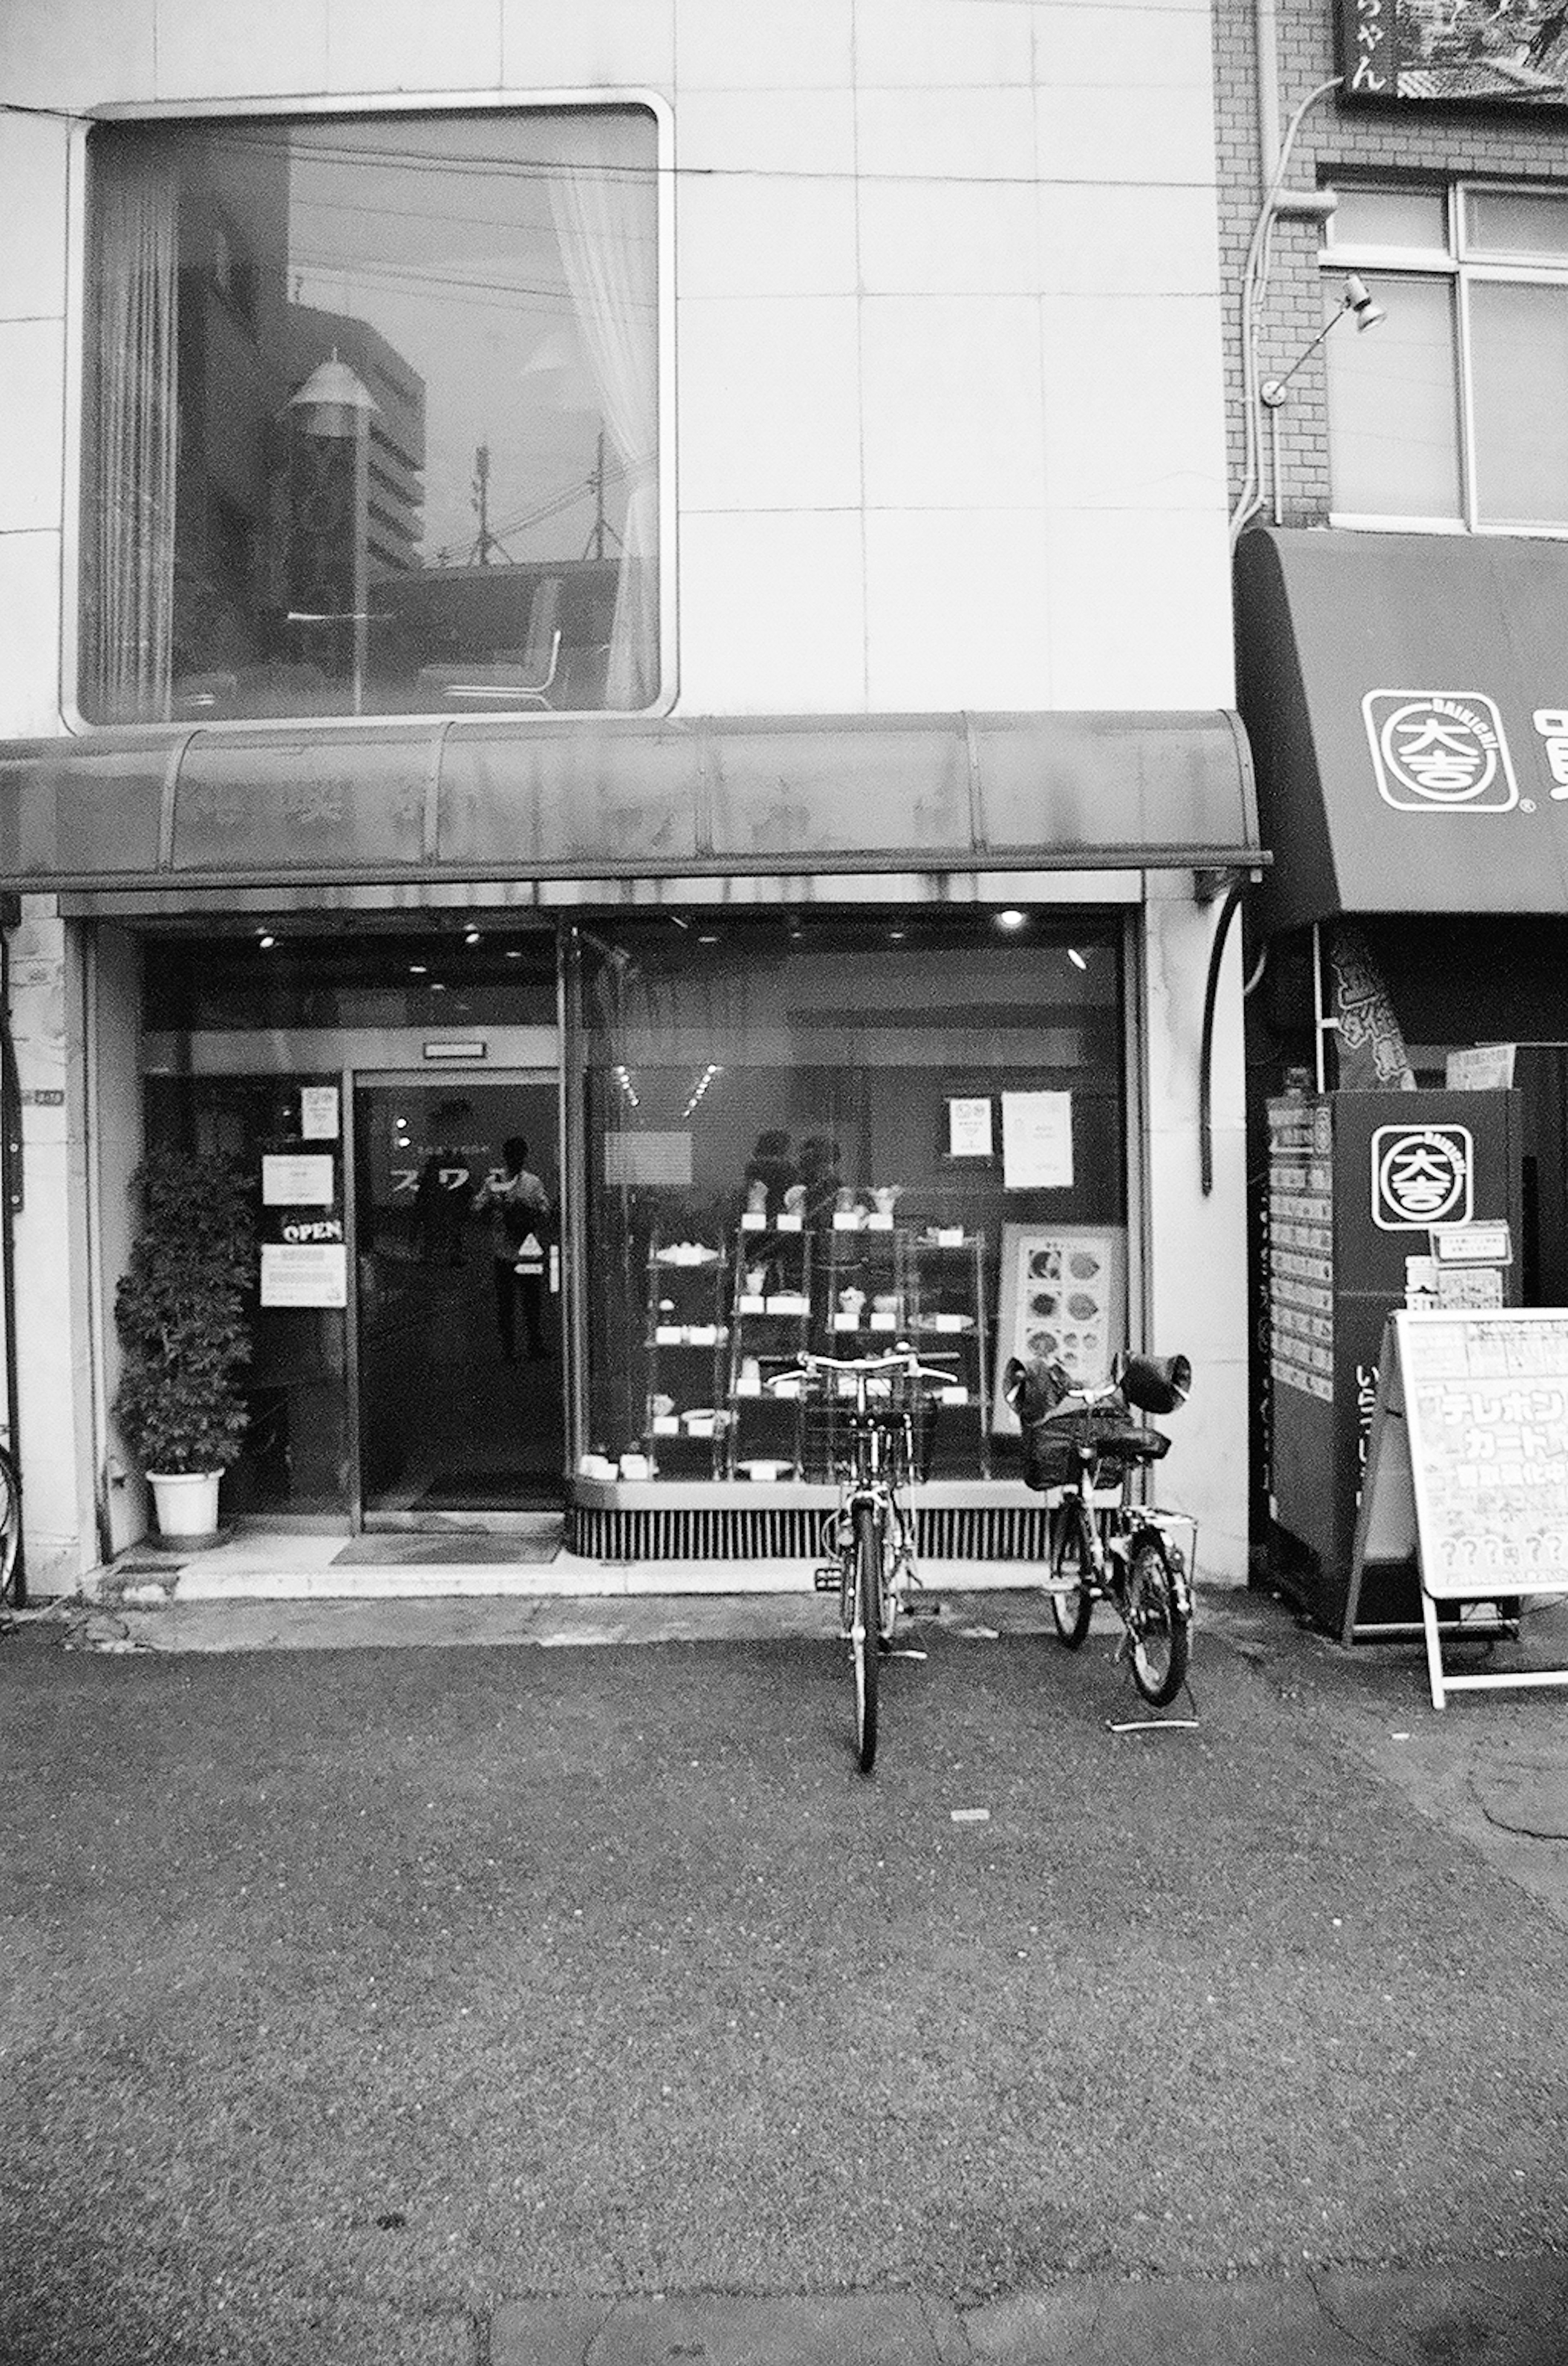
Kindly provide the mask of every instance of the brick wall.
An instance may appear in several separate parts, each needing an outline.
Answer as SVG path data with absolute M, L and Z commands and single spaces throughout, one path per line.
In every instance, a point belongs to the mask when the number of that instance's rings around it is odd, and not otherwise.
M 1464 175 L 1568 184 L 1568 114 L 1469 116 L 1454 109 L 1379 109 L 1344 104 L 1336 91 L 1318 100 L 1306 114 L 1292 150 L 1286 185 L 1298 189 L 1329 183 L 1349 169 L 1411 175 Z M 1213 0 L 1222 278 L 1224 298 L 1228 454 L 1233 498 L 1240 488 L 1244 465 L 1239 291 L 1261 192 L 1257 97 L 1255 18 L 1250 0 Z M 1314 223 L 1278 222 L 1268 289 L 1258 313 L 1260 377 L 1283 372 L 1323 325 L 1317 264 L 1321 232 Z M 1325 373 L 1321 350 L 1292 382 L 1290 399 L 1279 417 L 1284 523 L 1294 525 L 1321 524 L 1328 508 L 1328 475 Z M 1279 115 L 1281 134 L 1303 98 L 1337 72 L 1332 0 L 1314 0 L 1313 6 L 1280 6 L 1278 14 Z

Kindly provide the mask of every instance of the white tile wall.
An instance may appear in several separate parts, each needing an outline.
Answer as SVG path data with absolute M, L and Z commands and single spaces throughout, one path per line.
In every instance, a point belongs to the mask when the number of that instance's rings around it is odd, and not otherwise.
M 1213 513 L 1054 509 L 1050 515 L 1052 704 L 1062 708 L 1108 709 L 1222 707 L 1234 705 L 1225 520 L 1217 507 Z
M 681 404 L 679 473 L 682 511 L 855 508 L 862 497 L 855 309 L 852 297 L 696 301 L 682 307 L 680 353 Z
M 1213 293 L 1218 288 L 1217 220 L 1213 194 L 1210 186 L 1098 186 L 1043 184 L 1038 193 L 1043 292 L 1118 293 L 1156 296 L 1172 293 Z
M 677 0 L 676 76 L 679 91 L 848 87 L 852 78 L 852 0 L 788 0 L 788 5 L 761 6 L 754 0 Z
M 155 0 L 119 0 L 112 6 L 100 0 L 8 0 L 0 9 L 0 93 L 13 106 L 82 109 L 108 99 L 130 101 L 150 99 L 154 94 Z
M 64 456 L 64 323 L 58 318 L 0 321 L 0 450 L 12 456 L 0 477 L 0 533 L 57 529 L 61 522 L 61 491 Z
M 645 87 L 668 92 L 673 80 L 675 0 L 569 0 L 569 5 L 556 5 L 556 0 L 502 0 L 502 86 L 517 90 L 611 86 Z
M 1032 11 L 1007 0 L 854 0 L 855 75 L 863 87 L 905 85 L 951 88 L 976 84 L 1029 85 L 1032 67 Z
M 1211 111 L 1190 93 L 1175 98 L 1168 90 L 1155 88 L 1066 86 L 1041 90 L 1037 116 L 1037 163 L 1042 179 L 1101 185 L 1108 182 L 1190 184 L 1212 188 L 1214 170 L 1214 135 Z
M 64 304 L 63 262 L 65 235 L 69 126 L 60 119 L 10 113 L 0 116 L 0 317 L 14 320 L 62 317 Z M 8 467 L 16 462 L 15 446 L 8 448 Z
M 1141 84 L 1174 92 L 1201 93 L 1208 105 L 1213 72 L 1210 17 L 1205 7 L 1150 8 L 1144 0 L 1120 6 L 1120 0 L 1099 0 L 1092 6 L 1065 3 L 1035 10 L 1037 79 L 1042 89 L 1072 84 L 1127 88 Z
M 61 537 L 58 531 L 0 533 L 0 737 L 45 737 L 61 729 L 58 692 L 61 605 Z
M 493 90 L 501 84 L 502 65 L 502 0 L 443 0 L 434 7 L 426 0 L 327 0 L 327 87 L 333 92 L 358 93 Z
M 1052 706 L 1048 520 L 1044 512 L 1007 507 L 986 510 L 898 510 L 869 513 L 866 522 L 867 695 L 870 711 L 950 711 L 955 708 L 1035 709 Z
M 683 92 L 675 118 L 677 163 L 682 175 L 721 170 L 728 175 L 761 173 L 854 176 L 856 155 L 853 91 L 846 84 L 840 88 Z
M 929 176 L 964 180 L 1004 178 L 1028 182 L 1033 174 L 1035 135 L 1034 94 L 1029 87 L 860 89 L 856 101 L 860 170 L 864 175 Z
M 680 550 L 681 703 L 692 714 L 854 713 L 866 709 L 863 519 L 859 510 L 795 512 L 694 515 L 683 521 Z
M 873 507 L 1039 505 L 1044 495 L 1039 306 L 1028 297 L 872 297 L 863 302 L 862 337 L 866 499 Z
M 848 175 L 726 175 L 682 179 L 678 191 L 676 232 L 682 294 L 686 302 L 716 296 L 759 298 L 818 295 L 853 296 L 858 279 L 855 190 Z
M 1078 508 L 1215 509 L 1224 499 L 1219 299 L 1209 295 L 1158 298 L 1085 295 L 1047 298 L 1042 306 L 1047 484 L 1057 498 Z
M 318 93 L 327 88 L 328 52 L 327 11 L 320 0 L 229 0 L 219 9 L 208 0 L 156 0 L 155 96 L 164 100 Z
M 1028 181 L 934 183 L 916 178 L 888 178 L 863 182 L 859 193 L 860 279 L 867 294 L 1032 294 L 1040 285 L 1036 196 Z

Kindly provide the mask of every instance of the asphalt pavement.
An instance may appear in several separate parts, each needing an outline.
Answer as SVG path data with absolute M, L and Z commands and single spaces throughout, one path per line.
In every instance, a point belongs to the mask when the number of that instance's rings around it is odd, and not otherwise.
M 1150 1722 L 1100 1633 L 1075 1657 L 1052 1641 L 1032 1597 L 966 1596 L 919 1629 L 929 1657 L 891 1666 L 875 1774 L 855 1773 L 841 1651 L 802 1604 L 657 1607 L 515 1605 L 511 1632 L 468 1609 L 464 1650 L 417 1605 L 379 1633 L 361 1605 L 332 1628 L 236 1651 L 83 1607 L 0 1634 L 8 1828 L 0 1887 L 0 2359 L 7 2366 L 403 2366 L 862 2361 L 1403 2360 L 1556 2366 L 1568 2353 L 1568 1901 L 1562 1696 L 1475 1694 L 1432 1711 L 1417 1651 L 1337 1651 L 1262 1595 L 1205 1600 L 1184 1723 Z

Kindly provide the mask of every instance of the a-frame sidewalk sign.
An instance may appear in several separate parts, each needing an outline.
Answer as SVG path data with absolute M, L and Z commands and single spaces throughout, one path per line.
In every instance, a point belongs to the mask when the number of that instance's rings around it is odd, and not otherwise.
M 1568 1684 L 1568 1668 L 1456 1673 L 1443 1670 L 1438 1605 L 1502 1605 L 1524 1594 L 1568 1594 L 1568 1308 L 1393 1313 L 1385 1327 L 1342 1639 L 1351 1641 L 1363 1569 L 1367 1562 L 1416 1559 L 1432 1702 L 1441 1709 L 1448 1691 Z

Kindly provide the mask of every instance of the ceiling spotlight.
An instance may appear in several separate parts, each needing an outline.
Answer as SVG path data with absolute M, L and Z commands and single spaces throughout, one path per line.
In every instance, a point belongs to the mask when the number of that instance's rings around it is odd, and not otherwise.
M 409 975 L 415 976 L 423 976 L 427 975 L 427 965 L 421 963 L 410 963 L 409 968 Z
M 1027 915 L 1015 907 L 1006 907 L 996 914 L 996 925 L 1003 930 L 1014 931 L 1024 927 Z
M 258 950 L 268 950 L 273 948 L 276 941 L 271 933 L 263 932 L 257 937 Z
M 1081 971 L 1087 970 L 1088 964 L 1086 958 L 1080 951 L 1073 947 L 1067 947 L 1067 957 L 1076 968 Z
M 469 947 L 478 946 L 481 941 L 480 931 L 476 928 L 471 928 L 465 931 L 464 940 L 465 944 Z

